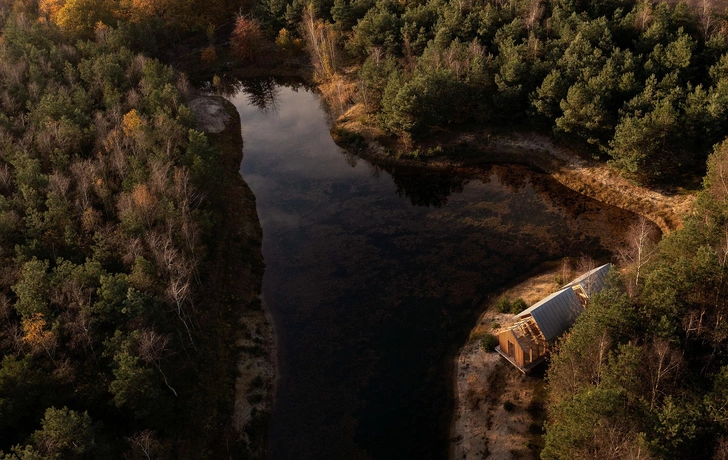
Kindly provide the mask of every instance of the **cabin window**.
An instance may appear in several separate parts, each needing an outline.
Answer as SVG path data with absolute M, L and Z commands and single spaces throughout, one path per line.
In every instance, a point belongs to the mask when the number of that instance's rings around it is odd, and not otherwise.
M 514 344 L 509 341 L 508 342 L 508 350 L 507 354 L 510 356 L 514 356 L 515 354 L 515 348 Z

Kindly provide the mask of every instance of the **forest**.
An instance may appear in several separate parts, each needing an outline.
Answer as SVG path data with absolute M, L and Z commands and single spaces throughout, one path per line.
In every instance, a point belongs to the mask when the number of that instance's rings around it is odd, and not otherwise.
M 598 295 L 567 336 L 562 339 L 548 369 L 549 398 L 543 459 L 620 458 L 644 459 L 697 458 L 728 459 L 728 304 L 726 296 L 726 263 L 728 259 L 728 190 L 724 179 L 728 166 L 728 143 L 721 143 L 709 157 L 707 177 L 690 216 L 686 217 L 684 228 L 665 237 L 658 245 L 638 227 L 633 234 L 632 261 L 620 277 L 614 274 L 609 288 Z
M 140 51 L 169 43 L 171 30 L 180 35 L 221 19 L 197 13 L 233 15 L 224 4 L 214 10 L 192 2 L 116 2 L 104 0 L 2 0 L 0 6 L 0 268 L 0 457 L 7 459 L 142 458 L 222 458 L 222 452 L 244 454 L 245 448 L 229 438 L 236 359 L 233 327 L 240 313 L 213 303 L 204 288 L 211 265 L 212 231 L 220 221 L 220 151 L 197 129 L 187 102 L 191 88 L 184 76 Z
M 545 130 L 608 161 L 643 183 L 667 182 L 686 173 L 701 174 L 712 146 L 728 135 L 726 105 L 728 94 L 728 26 L 723 4 L 710 0 L 693 0 L 691 4 L 625 0 L 592 1 L 584 0 L 439 0 L 417 1 L 367 0 L 261 1 L 256 10 L 267 33 L 285 38 L 294 30 L 307 40 L 320 78 L 330 80 L 347 76 L 350 69 L 357 69 L 354 100 L 363 103 L 377 124 L 396 137 L 417 141 L 472 123 Z
M 544 131 L 614 165 L 637 182 L 667 184 L 705 173 L 704 186 L 682 228 L 659 241 L 635 227 L 633 243 L 622 255 L 626 267 L 595 300 L 559 344 L 550 362 L 544 459 L 617 458 L 728 458 L 728 142 L 728 16 L 716 2 L 668 3 L 645 0 L 312 0 L 262 0 L 254 4 L 229 1 L 0 0 L 0 458 L 20 460 L 82 458 L 217 458 L 225 454 L 246 457 L 249 446 L 228 444 L 234 350 L 226 344 L 235 315 L 211 306 L 203 287 L 214 243 L 212 233 L 220 218 L 219 150 L 196 127 L 187 102 L 192 90 L 188 80 L 159 59 L 189 36 L 206 36 L 210 45 L 193 59 L 204 64 L 217 61 L 218 26 L 239 15 L 229 44 L 241 61 L 254 61 L 257 41 L 266 34 L 285 50 L 295 52 L 306 41 L 320 82 L 349 78 L 356 84 L 353 99 L 363 104 L 374 123 L 396 137 L 415 142 L 473 124 Z

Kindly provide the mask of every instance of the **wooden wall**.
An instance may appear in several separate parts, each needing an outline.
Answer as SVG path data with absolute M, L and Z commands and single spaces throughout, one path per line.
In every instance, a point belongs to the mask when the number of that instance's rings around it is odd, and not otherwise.
M 519 366 L 524 367 L 524 353 L 519 344 L 514 334 L 509 329 L 500 333 L 498 337 L 501 351 L 507 354 L 509 349 L 508 344 L 510 342 L 514 351 L 513 355 L 510 355 Z

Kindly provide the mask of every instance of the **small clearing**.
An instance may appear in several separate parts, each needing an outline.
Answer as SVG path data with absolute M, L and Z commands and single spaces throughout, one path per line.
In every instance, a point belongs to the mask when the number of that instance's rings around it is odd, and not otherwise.
M 468 342 L 459 352 L 456 363 L 456 405 L 451 430 L 451 443 L 449 455 L 451 460 L 470 459 L 537 459 L 540 446 L 540 429 L 543 419 L 543 406 L 546 389 L 542 367 L 535 369 L 532 374 L 524 375 L 495 352 L 486 352 L 481 345 L 482 338 L 488 333 L 497 334 L 501 328 L 511 324 L 514 315 L 509 313 L 498 313 L 492 306 L 482 314 L 470 335 Z M 501 293 L 511 301 L 521 297 L 529 306 L 559 288 L 556 278 L 570 279 L 571 273 L 562 273 L 564 264 L 551 262 L 543 265 L 537 270 L 537 274 Z

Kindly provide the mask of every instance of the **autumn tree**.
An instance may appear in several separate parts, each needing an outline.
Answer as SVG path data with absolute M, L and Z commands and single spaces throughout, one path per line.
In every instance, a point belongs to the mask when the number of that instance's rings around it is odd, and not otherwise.
M 112 24 L 117 13 L 116 6 L 111 0 L 66 0 L 62 7 L 55 13 L 55 21 L 62 30 L 75 37 L 84 38 L 88 38 L 92 37 L 97 24 L 101 23 L 109 25 Z
M 41 351 L 47 354 L 52 361 L 55 353 L 55 349 L 57 345 L 55 332 L 46 329 L 46 320 L 42 313 L 34 313 L 31 317 L 24 319 L 22 325 L 24 335 L 23 340 L 31 349 L 35 353 Z
M 337 71 L 338 67 L 337 56 L 337 42 L 336 33 L 331 25 L 316 17 L 313 4 L 309 4 L 307 8 L 305 8 L 301 24 L 302 33 L 305 39 L 307 49 L 311 57 L 312 62 L 316 70 L 317 77 L 323 80 L 331 79 Z
M 235 26 L 230 37 L 230 43 L 231 49 L 236 56 L 245 61 L 253 61 L 257 59 L 262 37 L 260 25 L 258 21 L 250 17 L 242 16 L 238 16 L 235 22 Z

